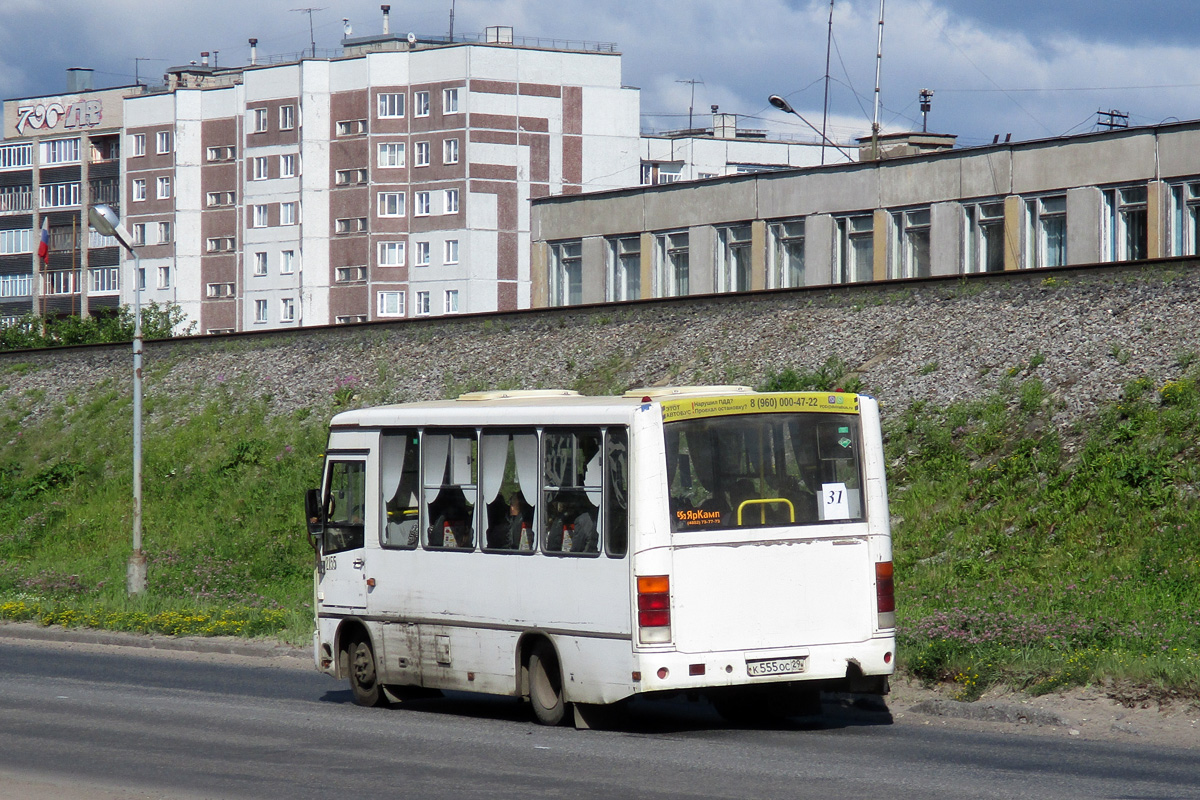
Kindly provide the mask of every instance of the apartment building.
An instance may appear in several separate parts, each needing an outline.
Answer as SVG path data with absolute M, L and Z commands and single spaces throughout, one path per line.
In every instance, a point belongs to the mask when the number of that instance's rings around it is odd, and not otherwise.
M 91 70 L 73 69 L 67 71 L 66 93 L 4 102 L 3 137 L 0 141 L 0 324 L 10 323 L 26 313 L 87 315 L 101 309 L 116 308 L 120 304 L 119 255 L 115 240 L 95 234 L 88 227 L 87 210 L 89 203 L 104 202 L 120 209 L 120 144 L 124 98 L 138 89 L 134 86 L 93 91 Z M 44 223 L 48 228 L 48 255 L 44 262 L 37 254 Z
M 510 28 L 492 28 L 478 41 L 433 41 L 388 32 L 343 41 L 341 55 L 258 64 L 224 69 L 201 62 L 168 70 L 165 87 L 128 99 L 125 109 L 125 222 L 141 248 L 145 299 L 176 302 L 203 332 L 239 331 L 529 307 L 529 198 L 636 184 L 638 180 L 638 91 L 621 86 L 620 57 L 613 45 L 577 43 L 567 50 L 513 37 Z
M 697 294 L 755 290 L 1197 255 L 1200 236 L 1200 120 L 1031 141 L 952 150 L 953 137 L 919 134 L 887 137 L 882 159 L 595 193 L 580 197 L 537 198 L 533 202 L 533 303 L 535 307 Z

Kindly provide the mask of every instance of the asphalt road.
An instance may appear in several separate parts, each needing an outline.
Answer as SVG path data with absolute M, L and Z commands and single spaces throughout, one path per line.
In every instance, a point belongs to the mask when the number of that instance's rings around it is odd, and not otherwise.
M 533 724 L 516 700 L 457 695 L 384 710 L 353 706 L 348 689 L 297 659 L 262 659 L 145 652 L 127 648 L 0 640 L 0 799 L 17 800 L 52 798 L 378 798 L 770 798 L 1200 798 L 1200 759 L 1196 751 L 944 728 L 874 712 L 829 706 L 823 722 L 799 722 L 776 729 L 735 729 L 725 724 L 702 703 L 640 703 L 617 730 L 549 729 Z

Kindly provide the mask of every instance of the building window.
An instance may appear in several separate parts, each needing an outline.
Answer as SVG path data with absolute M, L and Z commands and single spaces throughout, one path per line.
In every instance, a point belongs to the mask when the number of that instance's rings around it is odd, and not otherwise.
M 266 252 L 254 252 L 253 275 L 261 277 L 268 275 L 268 257 Z
M 459 189 L 446 189 L 444 193 L 443 213 L 448 214 L 457 214 L 459 211 Z
M 430 191 L 419 191 L 415 193 L 415 201 L 414 214 L 417 216 L 428 216 L 430 213 Z
M 430 314 L 430 292 L 426 291 L 417 291 L 415 299 L 415 304 L 414 313 L 417 315 L 426 315 Z
M 402 317 L 405 313 L 405 293 L 402 291 L 385 291 L 377 293 L 377 310 L 378 316 L 385 317 Z
M 1106 210 L 1105 219 L 1105 261 L 1129 261 L 1146 259 L 1148 254 L 1147 190 L 1145 186 L 1110 189 L 1104 192 Z
M 252 110 L 253 118 L 253 132 L 257 133 L 268 131 L 268 110 L 265 108 L 257 108 Z
M 837 227 L 836 254 L 837 272 L 833 279 L 837 283 L 846 283 L 874 280 L 874 231 L 873 214 L 860 215 L 836 219 Z
M 40 208 L 44 209 L 57 208 L 78 205 L 80 204 L 80 183 L 56 183 L 54 184 L 46 184 L 39 187 L 40 192 Z M 144 185 L 143 187 L 143 200 L 144 198 Z
M 1027 240 L 1026 267 L 1054 267 L 1066 265 L 1067 238 L 1066 197 L 1060 196 L 1031 199 L 1027 203 Z
M 171 133 L 168 131 L 161 131 L 156 134 L 156 150 L 157 154 L 166 154 L 171 152 Z
M 281 298 L 280 303 L 280 322 L 295 322 L 295 298 Z
M 366 120 L 350 120 L 338 121 L 336 125 L 337 136 L 348 136 L 365 134 L 367 129 Z
M 405 192 L 378 192 L 378 217 L 401 217 L 405 216 Z
M 444 293 L 443 313 L 457 313 L 459 310 L 458 297 L 459 299 L 459 290 L 445 290 Z
M 354 266 L 350 267 L 340 267 L 335 269 L 335 281 L 338 283 L 351 283 L 362 282 L 366 280 L 366 268 L 363 266 Z
M 146 138 L 145 134 L 135 134 L 130 137 L 131 143 L 131 152 L 132 156 L 146 156 Z
M 40 144 L 41 165 L 45 166 L 80 162 L 80 140 L 76 138 L 45 141 Z
M 286 178 L 295 177 L 297 173 L 296 166 L 297 162 L 297 158 L 296 154 L 284 154 L 280 156 L 280 178 Z
M 448 88 L 443 90 L 443 114 L 449 114 L 458 113 L 459 109 L 459 88 Z
M 295 107 L 291 105 L 284 105 L 279 108 L 279 126 L 280 130 L 289 130 L 295 128 Z
M 269 177 L 268 162 L 268 157 L 254 157 L 252 160 L 252 181 L 264 180 Z
M 209 192 L 206 197 L 206 202 L 208 207 L 228 206 L 233 204 L 235 200 L 235 194 L 232 192 Z
M 415 166 L 421 167 L 430 165 L 430 157 L 431 151 L 430 142 L 416 142 Z
M 414 116 L 419 117 L 426 117 L 430 115 L 430 95 L 428 91 L 419 91 L 414 93 Z
M 267 314 L 267 300 L 265 299 L 254 300 L 255 307 L 254 316 L 254 323 L 266 323 L 268 319 Z
M 772 265 L 770 272 L 772 284 L 771 288 L 782 288 L 804 286 L 804 270 L 805 224 L 803 220 L 775 222 L 768 228 L 771 243 Z
M 459 240 L 446 240 L 444 243 L 444 254 L 443 263 L 449 265 L 459 263 Z
M 173 226 L 171 221 L 160 221 L 158 224 L 158 244 L 168 244 L 172 242 L 173 238 Z
M 582 243 L 578 241 L 551 244 L 550 296 L 552 305 L 564 306 L 582 303 Z
M 228 146 L 214 146 L 207 148 L 206 153 L 207 161 L 212 162 L 229 161 L 235 157 L 236 151 L 234 147 Z
M 251 227 L 258 228 L 268 227 L 269 221 L 269 209 L 268 205 L 263 204 L 253 206 L 253 217 Z
M 405 146 L 403 142 L 388 142 L 378 144 L 377 165 L 381 168 L 405 167 Z
M 966 224 L 964 254 L 965 260 L 964 271 L 968 273 L 989 272 L 999 272 L 1004 270 L 1004 202 L 989 202 L 965 206 Z
M 459 141 L 456 137 L 443 140 L 443 164 L 456 164 L 459 160 Z
M 377 116 L 380 118 L 396 118 L 403 117 L 405 112 L 405 93 L 380 93 L 377 97 Z
M 295 250 L 283 250 L 280 254 L 280 274 L 285 275 L 289 275 L 295 272 Z
M 297 224 L 297 208 L 298 206 L 296 202 L 285 202 L 280 204 L 280 225 L 293 225 Z
M 335 220 L 335 233 L 342 234 L 361 232 L 365 231 L 367 227 L 367 222 L 366 218 L 344 218 Z
M 136 270 L 136 282 L 137 284 L 136 289 L 143 292 L 146 288 L 146 269 L 143 267 Z
M 207 239 L 206 250 L 209 253 L 231 252 L 235 246 L 235 239 L 232 237 L 215 237 Z
M 349 169 L 337 170 L 335 173 L 335 184 L 339 186 L 358 185 L 366 183 L 368 176 L 367 169 Z
M 146 200 L 146 195 L 147 183 L 145 179 L 133 179 L 131 195 L 134 201 L 142 201 Z
M 892 212 L 893 236 L 894 245 L 889 270 L 889 278 L 922 278 L 931 276 L 930 251 L 930 227 L 931 211 L 927 209 Z
M 112 266 L 95 268 L 90 270 L 90 292 L 98 294 L 102 293 L 107 294 L 119 292 L 119 267 Z M 5 295 L 0 287 L 0 297 Z
M 405 242 L 378 242 L 378 265 L 392 267 L 404 266 L 405 262 Z
M 1176 256 L 1195 255 L 1200 249 L 1200 182 L 1189 182 L 1171 186 L 1171 254 Z
M 751 290 L 751 227 L 747 225 L 723 228 L 718 231 L 719 259 L 717 292 L 742 292 Z
M 415 242 L 415 266 L 429 266 L 431 259 L 431 249 L 429 241 Z
M 166 176 L 157 177 L 157 199 L 167 199 L 171 197 L 171 178 Z
M 157 288 L 160 289 L 170 289 L 170 266 L 159 266 L 157 270 Z
M 32 252 L 32 231 L 27 228 L 0 231 L 0 254 L 23 254 Z
M 640 256 L 640 236 L 631 236 L 612 239 L 608 241 L 608 278 L 606 290 L 606 301 L 614 301 L 635 300 L 640 298 L 641 271 Z
M 657 296 L 663 297 L 688 295 L 690 287 L 689 236 L 687 231 L 656 234 L 656 266 L 655 275 L 657 283 Z
M 0 275 L 0 297 L 27 297 L 31 295 L 32 279 L 32 274 L 18 274 L 16 275 Z M 115 279 L 118 267 L 107 268 L 111 270 L 110 277 Z M 115 287 L 110 291 L 116 291 Z
M 234 284 L 230 283 L 211 283 L 207 285 L 207 297 L 212 298 L 219 298 L 232 297 L 234 293 Z
M 134 223 L 132 227 L 131 233 L 134 245 L 142 246 L 146 243 L 146 223 Z

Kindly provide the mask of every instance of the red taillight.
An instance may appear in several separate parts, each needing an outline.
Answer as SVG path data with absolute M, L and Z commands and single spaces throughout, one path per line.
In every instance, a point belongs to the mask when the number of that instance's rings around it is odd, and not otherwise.
M 879 627 L 895 627 L 895 606 L 894 593 L 893 562 L 877 562 L 875 566 L 876 576 L 877 602 L 878 621 Z
M 670 641 L 670 588 L 668 576 L 638 576 L 637 581 L 637 599 L 639 634 L 639 641 L 646 643 L 655 643 Z

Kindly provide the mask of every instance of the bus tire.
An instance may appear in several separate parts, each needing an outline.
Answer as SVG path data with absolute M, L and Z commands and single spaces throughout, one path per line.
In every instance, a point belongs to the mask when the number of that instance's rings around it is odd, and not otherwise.
M 370 707 L 382 705 L 386 702 L 378 677 L 373 651 L 368 640 L 364 637 L 351 640 L 348 653 L 349 669 L 349 682 L 355 703 L 361 706 Z
M 529 698 L 536 720 L 542 725 L 555 726 L 560 725 L 565 716 L 565 703 L 563 697 L 561 672 L 556 654 L 552 646 L 543 640 L 534 645 L 529 660 Z

